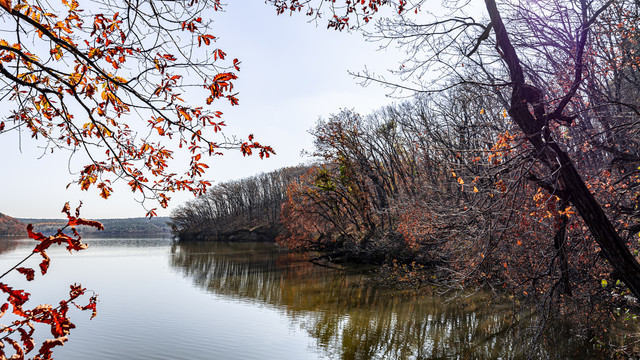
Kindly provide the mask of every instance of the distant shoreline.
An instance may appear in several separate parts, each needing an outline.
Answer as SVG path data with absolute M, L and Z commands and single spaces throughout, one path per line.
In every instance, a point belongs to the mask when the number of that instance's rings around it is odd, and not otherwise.
M 117 237 L 140 236 L 171 236 L 171 228 L 166 223 L 170 221 L 170 217 L 165 217 L 145 218 L 142 217 L 138 218 L 98 219 L 96 219 L 104 225 L 105 229 L 101 231 L 91 227 L 81 225 L 77 227 L 78 232 L 84 237 Z M 26 228 L 27 224 L 33 224 L 35 232 L 41 232 L 46 235 L 56 233 L 59 228 L 63 227 L 66 223 L 67 219 L 63 218 L 55 219 L 14 218 L 4 215 L 6 219 L 11 219 L 12 225 L 11 230 L 6 232 L 0 231 L 0 236 L 23 237 L 27 237 L 27 233 Z

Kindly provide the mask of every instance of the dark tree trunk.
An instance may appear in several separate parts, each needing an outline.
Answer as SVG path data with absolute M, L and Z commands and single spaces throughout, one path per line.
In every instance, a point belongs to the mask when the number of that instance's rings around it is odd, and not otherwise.
M 566 215 L 562 215 L 561 218 L 559 228 L 556 233 L 554 237 L 554 246 L 558 253 L 560 261 L 560 273 L 562 285 L 562 289 L 563 293 L 569 296 L 572 296 L 572 290 L 568 275 L 568 263 L 566 247 L 566 229 L 568 218 Z M 563 206 L 567 206 L 565 202 L 563 202 Z
M 584 221 L 601 250 L 604 258 L 608 260 L 618 276 L 624 281 L 636 298 L 640 300 L 640 266 L 616 231 L 612 224 L 584 182 L 568 155 L 557 144 L 550 134 L 546 124 L 550 120 L 542 102 L 542 91 L 526 84 L 520 61 L 512 44 L 494 0 L 485 0 L 486 5 L 501 53 L 510 73 L 513 89 L 509 112 L 512 119 L 524 133 L 533 146 L 538 157 L 549 169 L 551 173 L 557 173 L 556 188 L 562 193 L 562 197 L 570 202 Z M 576 82 L 563 101 L 564 105 L 551 114 L 561 119 L 563 108 L 573 94 L 581 78 L 581 60 L 577 58 Z M 584 47 L 587 34 L 583 34 L 578 44 L 578 54 L 582 53 L 580 47 Z M 529 109 L 530 104 L 533 108 L 533 115 Z M 589 27 L 584 26 L 584 32 Z

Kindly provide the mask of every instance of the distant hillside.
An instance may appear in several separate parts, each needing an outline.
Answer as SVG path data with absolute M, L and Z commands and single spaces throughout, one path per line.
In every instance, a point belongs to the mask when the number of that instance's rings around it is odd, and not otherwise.
M 79 226 L 78 230 L 82 236 L 101 236 L 111 237 L 134 236 L 146 236 L 171 235 L 170 228 L 166 223 L 171 219 L 167 217 L 155 217 L 151 219 L 144 218 L 106 219 L 98 219 L 105 227 L 105 231 L 100 231 L 94 228 L 85 226 Z M 66 219 L 19 219 L 26 224 L 31 223 L 34 225 L 35 231 L 42 232 L 46 235 L 47 234 L 55 233 L 58 229 L 66 224 Z
M 0 236 L 26 235 L 26 223 L 23 223 L 17 219 L 0 213 Z

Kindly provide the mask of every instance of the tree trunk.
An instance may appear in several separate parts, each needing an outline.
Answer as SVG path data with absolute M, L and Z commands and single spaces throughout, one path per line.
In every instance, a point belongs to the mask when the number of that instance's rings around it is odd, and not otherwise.
M 568 275 L 568 263 L 566 247 L 566 228 L 568 221 L 567 215 L 562 215 L 560 221 L 559 228 L 556 233 L 554 237 L 554 246 L 558 253 L 560 261 L 560 273 L 562 285 L 562 289 L 563 293 L 569 296 L 572 296 L 572 290 Z M 563 208 L 567 205 L 563 200 L 562 204 Z
M 560 148 L 552 137 L 546 125 L 548 119 L 542 103 L 534 100 L 541 99 L 541 91 L 525 83 L 524 75 L 519 59 L 511 42 L 494 0 L 484 0 L 496 34 L 496 40 L 509 71 L 513 89 L 509 112 L 512 119 L 520 128 L 533 146 L 538 157 L 554 172 L 558 174 L 556 186 L 562 191 L 564 197 L 572 204 L 584 221 L 601 250 L 604 257 L 612 266 L 620 279 L 624 281 L 636 298 L 640 300 L 640 266 L 616 231 L 614 227 L 582 179 L 568 155 Z M 528 105 L 532 105 L 535 115 L 530 112 Z

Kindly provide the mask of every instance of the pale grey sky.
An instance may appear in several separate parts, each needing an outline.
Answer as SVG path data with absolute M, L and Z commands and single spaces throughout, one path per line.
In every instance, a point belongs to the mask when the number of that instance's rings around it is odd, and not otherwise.
M 239 58 L 242 62 L 235 90 L 239 91 L 240 106 L 225 108 L 223 118 L 228 126 L 225 132 L 244 138 L 252 132 L 261 143 L 273 146 L 277 155 L 269 159 L 244 158 L 237 152 L 209 160 L 208 178 L 217 182 L 240 178 L 307 161 L 299 154 L 303 149 L 312 150 L 312 141 L 307 132 L 320 116 L 326 117 L 342 108 L 352 108 L 364 114 L 390 103 L 394 100 L 386 96 L 387 90 L 375 85 L 363 88 L 346 71 L 360 71 L 365 67 L 380 72 L 397 66 L 402 56 L 393 50 L 377 51 L 378 44 L 367 43 L 359 33 L 349 34 L 326 30 L 323 22 L 316 27 L 303 16 L 276 15 L 274 9 L 260 0 L 231 1 L 224 13 L 218 13 L 212 33 L 220 38 L 217 43 L 231 58 Z M 66 201 L 70 201 L 73 208 L 80 200 L 84 202 L 82 216 L 89 218 L 141 217 L 147 212 L 137 202 L 128 187 L 116 184 L 114 193 L 109 200 L 102 200 L 95 189 L 86 192 L 73 185 L 66 189 L 66 185 L 77 177 L 68 170 L 77 171 L 82 163 L 62 152 L 41 156 L 42 152 L 27 134 L 19 138 L 16 132 L 0 135 L 0 150 L 3 155 L 0 159 L 0 212 L 16 217 L 48 218 L 61 217 L 60 210 Z M 194 197 L 190 193 L 174 194 L 169 209 L 158 209 L 158 216 L 169 216 L 171 209 Z M 156 207 L 155 203 L 149 202 L 147 206 Z

